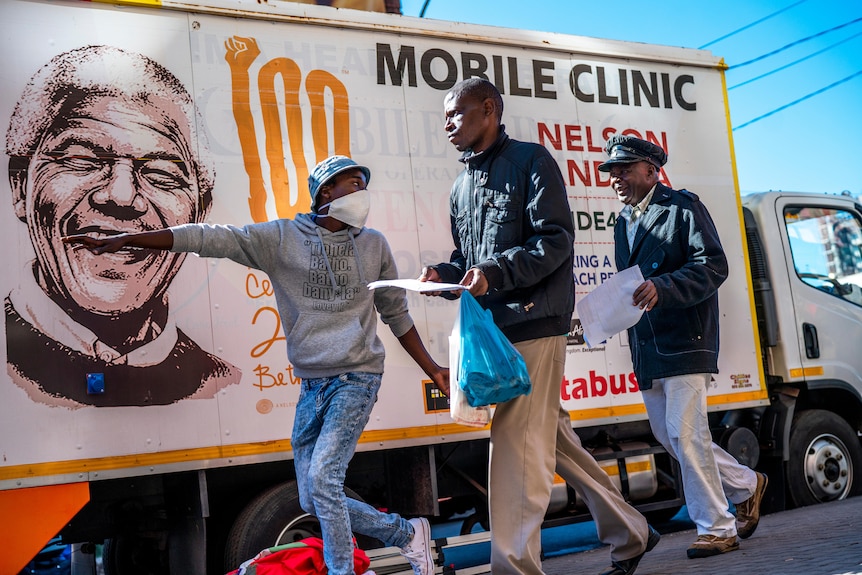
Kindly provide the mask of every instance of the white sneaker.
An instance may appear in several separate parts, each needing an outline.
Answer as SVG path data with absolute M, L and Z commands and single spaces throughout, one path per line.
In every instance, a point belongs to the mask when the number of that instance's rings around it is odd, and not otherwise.
M 401 549 L 401 555 L 405 557 L 411 565 L 415 575 L 432 575 L 435 568 L 433 558 L 431 554 L 430 533 L 430 525 L 426 518 L 415 518 L 408 521 L 414 527 L 414 537 L 408 544 Z

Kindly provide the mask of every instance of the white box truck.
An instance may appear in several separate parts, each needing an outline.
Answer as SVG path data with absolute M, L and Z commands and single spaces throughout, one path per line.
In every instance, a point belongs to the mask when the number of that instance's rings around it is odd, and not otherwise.
M 447 260 L 452 248 L 447 198 L 460 163 L 444 135 L 442 101 L 447 90 L 463 77 L 484 76 L 499 86 L 505 101 L 504 122 L 511 137 L 543 143 L 557 160 L 565 178 L 576 232 L 574 274 L 578 299 L 614 274 L 612 228 L 620 206 L 605 174 L 598 171 L 604 143 L 612 134 L 631 133 L 662 145 L 671 159 L 662 172 L 664 182 L 699 194 L 710 208 L 729 259 L 731 275 L 721 289 L 721 369 L 710 384 L 709 407 L 716 439 L 740 459 L 769 473 L 768 508 L 810 504 L 855 495 L 862 484 L 862 360 L 857 341 L 862 320 L 862 208 L 849 197 L 775 193 L 739 197 L 722 60 L 705 51 L 443 22 L 270 0 L 149 1 L 109 3 L 50 0 L 8 0 L 0 4 L 0 123 L 5 135 L 0 235 L 5 318 L 0 343 L 0 502 L 4 550 L 0 572 L 15 573 L 57 532 L 81 552 L 102 541 L 107 573 L 223 573 L 265 547 L 317 533 L 317 523 L 298 506 L 289 438 L 299 387 L 286 352 L 269 280 L 259 272 L 225 261 L 137 254 L 87 259 L 57 242 L 67 233 L 101 233 L 120 223 L 141 230 L 190 220 L 239 225 L 295 215 L 309 208 L 306 179 L 310 166 L 331 153 L 348 154 L 371 168 L 372 211 L 369 225 L 385 233 L 395 253 L 401 277 L 416 278 L 424 265 Z M 449 416 L 447 399 L 425 379 L 385 329 L 380 330 L 388 352 L 383 387 L 345 482 L 352 493 L 380 507 L 439 520 L 465 515 L 463 533 L 484 522 L 488 430 L 457 425 Z M 574 317 L 560 397 L 580 435 L 629 499 L 656 521 L 684 504 L 674 464 L 651 436 L 630 361 L 625 333 L 589 348 Z M 444 365 L 457 303 L 410 294 L 411 312 L 431 353 Z M 584 519 L 575 492 L 559 481 L 548 511 L 548 525 Z M 320 298 L 322 312 L 337 304 L 314 273 L 295 280 Z

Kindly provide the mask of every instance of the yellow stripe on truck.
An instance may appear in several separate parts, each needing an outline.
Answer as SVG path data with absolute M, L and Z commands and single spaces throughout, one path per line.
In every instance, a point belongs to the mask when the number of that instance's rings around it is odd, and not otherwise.
M 162 0 L 84 0 L 96 3 L 100 3 L 118 5 L 140 6 L 151 7 L 162 7 Z
M 80 480 L 92 479 L 84 475 L 101 471 L 164 465 L 207 460 L 228 460 L 232 458 L 260 455 L 291 451 L 291 441 L 286 439 L 277 441 L 198 448 L 194 449 L 135 454 L 120 456 L 61 461 L 0 467 L 0 481 L 62 475 L 81 474 Z M 451 424 L 383 430 L 374 430 L 363 432 L 359 443 L 382 443 L 399 440 L 456 435 L 467 433 L 475 433 L 477 429 L 452 423 Z
M 652 466 L 650 460 L 643 460 L 645 461 L 626 462 L 626 471 L 631 475 L 639 472 L 652 471 Z M 617 476 L 620 474 L 618 465 L 614 463 L 609 465 L 601 465 L 602 470 L 610 477 Z
M 824 376 L 824 368 L 821 366 L 811 366 L 813 367 L 794 368 L 789 370 L 790 378 L 800 378 L 820 376 Z
M 0 467 L 0 481 L 75 474 L 79 474 L 81 480 L 94 479 L 85 475 L 102 471 L 165 465 L 198 461 L 219 460 L 292 451 L 289 439 L 275 441 L 210 447 L 99 458 L 81 459 Z M 454 436 L 483 430 L 452 423 L 428 426 L 365 431 L 360 438 L 360 443 L 366 444 L 444 436 Z M 643 403 L 570 411 L 573 421 L 642 415 L 646 412 Z M 708 397 L 709 406 L 766 400 L 768 395 L 764 389 L 748 392 Z
M 644 403 L 634 404 L 568 411 L 573 421 L 583 421 L 646 414 Z M 708 396 L 707 400 L 708 406 L 718 406 L 754 402 L 768 402 L 768 395 L 765 389 L 760 388 L 751 391 L 720 395 Z

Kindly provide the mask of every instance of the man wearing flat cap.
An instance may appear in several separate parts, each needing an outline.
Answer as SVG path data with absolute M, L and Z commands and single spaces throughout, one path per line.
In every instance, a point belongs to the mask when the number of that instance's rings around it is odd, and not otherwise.
M 635 290 L 632 303 L 646 311 L 637 324 L 628 330 L 632 361 L 654 436 L 679 463 L 688 511 L 697 528 L 698 537 L 687 551 L 688 558 L 706 557 L 739 549 L 737 539 L 751 536 L 758 524 L 760 503 L 767 484 L 767 477 L 744 466 L 712 442 L 707 418 L 706 401 L 711 374 L 718 372 L 719 330 L 718 288 L 728 275 L 727 261 L 711 216 L 696 194 L 683 190 L 675 190 L 659 182 L 659 171 L 668 158 L 661 146 L 632 136 L 613 136 L 605 146 L 609 159 L 598 167 L 611 175 L 611 185 L 624 205 L 614 228 L 616 269 L 620 270 L 639 265 L 645 281 Z M 727 499 L 736 505 L 736 517 L 728 511 Z
M 408 353 L 441 390 L 448 392 L 448 370 L 437 365 L 427 352 L 409 315 L 405 291 L 393 287 L 369 291 L 368 282 L 398 278 L 394 257 L 383 234 L 364 226 L 371 206 L 367 188 L 371 170 L 340 154 L 317 163 L 308 180 L 313 213 L 238 227 L 229 225 L 189 224 L 145 232 L 95 236 L 81 234 L 63 237 L 63 243 L 83 246 L 96 254 L 112 253 L 132 247 L 174 252 L 193 252 L 205 257 L 223 257 L 269 274 L 287 344 L 287 356 L 302 384 L 291 439 L 300 502 L 304 510 L 318 517 L 324 543 L 323 556 L 330 575 L 354 574 L 352 530 L 400 548 L 417 575 L 431 575 L 435 567 L 430 551 L 430 527 L 425 517 L 407 520 L 396 514 L 383 513 L 365 503 L 344 496 L 345 473 L 374 405 L 382 379 L 385 349 L 376 332 L 378 313 Z

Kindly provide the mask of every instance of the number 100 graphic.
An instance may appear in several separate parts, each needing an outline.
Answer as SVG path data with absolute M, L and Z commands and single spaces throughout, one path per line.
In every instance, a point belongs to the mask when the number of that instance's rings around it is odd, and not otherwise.
M 281 57 L 272 59 L 263 64 L 258 73 L 257 84 L 264 129 L 264 152 L 270 171 L 270 179 L 277 217 L 288 218 L 310 210 L 310 199 L 307 182 L 309 171 L 304 152 L 304 129 L 300 97 L 303 85 L 302 71 L 292 59 Z M 225 58 L 230 67 L 233 115 L 237 126 L 245 170 L 249 178 L 249 210 L 254 222 L 267 221 L 266 206 L 267 198 L 260 152 L 251 104 L 251 80 L 249 69 L 261 53 L 255 39 L 235 36 L 225 43 L 226 51 Z M 349 102 L 346 88 L 333 74 L 322 70 L 311 70 L 304 79 L 304 88 L 309 100 L 311 112 L 310 124 L 316 164 L 329 156 L 329 138 L 325 100 L 327 89 L 333 96 L 333 149 L 335 154 L 350 156 Z M 291 193 L 285 155 L 281 113 L 277 96 L 277 87 L 283 87 L 284 99 L 284 124 L 287 129 L 290 155 L 297 177 L 295 201 L 291 203 Z

